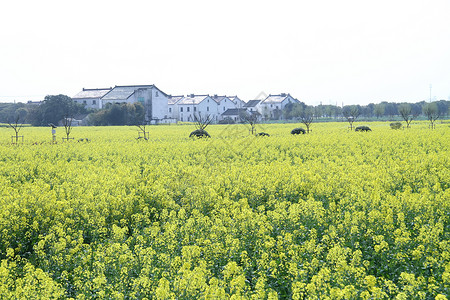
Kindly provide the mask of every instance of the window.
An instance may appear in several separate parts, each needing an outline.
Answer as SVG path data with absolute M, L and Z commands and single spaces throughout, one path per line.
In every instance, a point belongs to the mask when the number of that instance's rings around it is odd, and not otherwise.
M 87 104 L 86 100 L 84 100 L 83 103 L 85 106 Z
M 183 107 L 180 107 L 180 112 L 183 112 Z
M 187 112 L 190 112 L 190 107 L 187 107 Z
M 194 112 L 196 112 L 196 107 L 194 107 Z
M 155 96 L 158 97 L 159 96 L 159 92 L 157 91 L 156 90 Z
M 209 112 L 209 107 L 207 107 L 207 111 Z
M 223 107 L 223 111 L 225 111 L 225 107 Z
M 96 100 L 93 100 L 92 104 L 95 105 L 96 105 Z
M 271 104 L 270 106 L 272 109 L 273 105 L 273 104 Z
M 172 108 L 170 106 L 169 111 L 170 114 L 172 112 Z

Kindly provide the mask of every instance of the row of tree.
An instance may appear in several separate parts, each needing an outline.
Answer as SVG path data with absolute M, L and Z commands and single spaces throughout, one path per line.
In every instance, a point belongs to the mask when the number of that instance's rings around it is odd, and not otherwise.
M 384 102 L 377 104 L 369 104 L 364 106 L 360 105 L 350 105 L 341 107 L 333 105 L 325 105 L 309 106 L 304 103 L 292 104 L 288 104 L 284 109 L 274 113 L 273 115 L 273 119 L 287 119 L 285 120 L 298 119 L 307 110 L 309 114 L 313 114 L 315 119 L 324 118 L 329 118 L 333 119 L 345 118 L 349 110 L 356 110 L 359 117 L 367 119 L 373 118 L 380 119 L 393 119 L 394 117 L 402 115 L 402 108 L 406 106 L 411 110 L 411 114 L 415 116 L 423 115 L 425 118 L 424 107 L 430 103 L 423 101 L 415 103 L 402 103 Z M 446 100 L 441 100 L 439 101 L 432 102 L 441 117 L 447 116 L 449 111 L 450 101 Z M 263 117 L 268 120 L 271 116 L 263 111 Z
M 50 124 L 58 124 L 63 125 L 69 120 L 87 118 L 86 122 L 90 125 L 98 126 L 113 125 L 136 125 L 144 123 L 145 113 L 145 109 L 141 103 L 132 103 L 108 104 L 103 110 L 88 110 L 81 105 L 73 101 L 70 97 L 63 95 L 46 96 L 45 99 L 40 105 L 19 103 L 15 104 L 11 103 L 0 103 L 0 123 L 8 123 L 17 122 L 30 124 L 34 126 L 46 126 Z
M 64 95 L 46 96 L 44 101 L 39 105 L 26 104 L 0 103 L 0 123 L 8 123 L 19 118 L 21 122 L 30 124 L 34 126 L 45 126 L 50 123 L 57 124 L 68 118 L 83 118 L 89 115 L 86 122 L 90 125 L 131 125 L 144 124 L 145 110 L 142 104 L 136 103 L 108 104 L 103 110 L 88 110 L 73 101 L 70 97 Z M 441 100 L 430 103 L 424 101 L 412 104 L 406 103 L 393 103 L 383 102 L 378 104 L 340 106 L 328 105 L 309 106 L 304 103 L 289 104 L 282 110 L 275 111 L 272 115 L 272 119 L 299 120 L 307 124 L 318 119 L 343 119 L 349 121 L 359 119 L 381 118 L 390 120 L 396 117 L 402 117 L 406 122 L 408 128 L 411 121 L 421 116 L 428 119 L 448 116 L 450 101 Z M 270 115 L 263 111 L 262 114 L 264 119 L 270 119 Z

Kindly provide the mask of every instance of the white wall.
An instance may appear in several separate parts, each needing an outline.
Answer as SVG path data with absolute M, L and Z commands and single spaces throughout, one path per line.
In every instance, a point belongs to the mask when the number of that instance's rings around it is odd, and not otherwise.
M 152 91 L 152 119 L 157 119 L 159 120 L 164 119 L 169 117 L 168 110 L 168 99 L 162 92 L 155 88 L 153 88 Z
M 101 104 L 102 102 L 100 98 L 76 98 L 78 99 L 73 99 L 74 101 L 75 102 L 86 107 L 87 108 L 99 109 L 102 108 Z

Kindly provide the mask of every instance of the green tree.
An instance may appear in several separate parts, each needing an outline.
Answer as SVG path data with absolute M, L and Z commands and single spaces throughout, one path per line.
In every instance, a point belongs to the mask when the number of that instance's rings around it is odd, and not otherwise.
M 350 129 L 353 130 L 353 124 L 359 116 L 360 115 L 360 111 L 359 107 L 355 105 L 350 105 L 352 106 L 345 106 L 343 109 L 343 115 L 346 119 L 350 126 Z
M 374 113 L 377 118 L 377 119 L 383 116 L 385 112 L 385 108 L 384 104 L 376 104 L 374 107 Z
M 74 116 L 75 114 L 82 113 L 86 111 L 84 107 L 76 103 L 69 97 L 65 95 L 50 95 L 46 96 L 42 104 L 31 109 L 29 113 L 29 119 L 31 124 L 35 126 L 45 126 L 50 123 L 58 124 L 64 117 L 69 116 Z
M 417 117 L 417 114 L 414 114 L 412 110 L 412 106 L 411 105 L 407 103 L 403 103 L 398 106 L 398 111 L 399 113 L 406 123 L 408 128 L 410 127 L 410 123 Z
M 423 113 L 427 118 L 430 122 L 430 128 L 433 129 L 435 128 L 435 122 L 440 116 L 440 112 L 436 103 L 434 101 L 433 103 L 429 103 L 424 105 L 423 108 Z
M 307 107 L 306 109 L 305 107 L 300 115 L 300 118 L 301 122 L 305 125 L 307 129 L 307 133 L 311 132 L 310 131 L 310 127 L 314 119 L 314 108 L 312 107 Z

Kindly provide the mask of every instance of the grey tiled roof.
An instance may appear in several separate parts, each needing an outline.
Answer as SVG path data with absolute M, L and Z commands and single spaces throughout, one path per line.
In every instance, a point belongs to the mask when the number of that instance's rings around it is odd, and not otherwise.
M 210 96 L 208 95 L 191 95 L 184 97 L 176 103 L 179 105 L 193 105 L 198 104 Z
M 248 111 L 244 108 L 234 108 L 230 109 L 227 109 L 224 113 L 223 111 L 222 116 L 238 115 L 243 112 L 244 112 Z
M 168 104 L 174 104 L 176 103 L 183 98 L 185 97 L 183 96 L 169 96 L 168 99 Z
M 71 98 L 73 99 L 77 99 L 96 98 L 100 98 L 112 90 L 112 88 L 107 88 L 91 89 L 87 89 L 83 88 L 83 90 Z
M 289 94 L 283 94 L 285 93 L 278 95 L 270 95 L 265 99 L 261 102 L 266 103 L 280 103 L 284 101 L 287 97 L 289 97 L 295 101 L 293 102 L 299 102 L 298 100 L 294 98 Z
M 244 104 L 244 107 L 254 107 L 259 103 L 262 101 L 260 100 L 250 100 Z
M 142 88 L 152 88 L 155 86 L 153 85 L 142 85 L 140 86 L 116 86 L 107 94 L 101 99 L 106 100 L 125 100 L 127 99 L 134 94 L 137 89 Z
M 226 96 L 221 96 L 213 95 L 215 96 L 210 97 L 217 102 L 218 103 L 219 103 L 223 100 L 229 98 Z
M 286 94 L 284 95 L 270 95 L 265 99 L 262 101 L 265 103 L 280 103 L 286 99 L 288 95 Z

